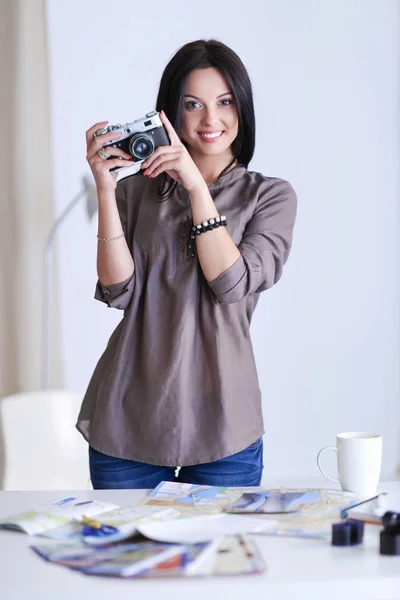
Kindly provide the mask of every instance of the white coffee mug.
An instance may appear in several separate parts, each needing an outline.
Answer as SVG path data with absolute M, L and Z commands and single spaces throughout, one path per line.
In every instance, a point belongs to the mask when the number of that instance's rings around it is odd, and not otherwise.
M 317 464 L 320 471 L 324 476 L 330 480 L 340 484 L 343 490 L 353 492 L 360 496 L 373 496 L 376 492 L 380 476 L 382 457 L 382 435 L 376 433 L 358 432 L 346 432 L 337 434 L 336 439 L 336 446 L 328 446 L 321 449 L 317 456 Z M 337 454 L 337 464 L 339 479 L 333 478 L 326 474 L 320 463 L 321 455 L 328 450 L 334 450 Z

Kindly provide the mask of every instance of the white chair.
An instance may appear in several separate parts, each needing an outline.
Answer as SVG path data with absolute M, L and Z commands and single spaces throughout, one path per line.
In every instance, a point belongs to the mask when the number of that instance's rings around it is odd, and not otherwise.
M 76 429 L 75 425 L 82 400 L 82 394 L 61 390 L 41 390 L 32 392 L 20 393 L 5 397 L 0 400 L 0 456 L 0 461 L 3 465 L 3 478 L 0 477 L 0 490 L 79 490 L 91 488 L 88 461 L 88 444 Z

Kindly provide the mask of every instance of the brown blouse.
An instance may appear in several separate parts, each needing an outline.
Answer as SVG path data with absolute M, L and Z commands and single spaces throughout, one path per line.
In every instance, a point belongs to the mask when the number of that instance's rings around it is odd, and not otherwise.
M 296 193 L 287 181 L 268 177 L 240 166 L 208 186 L 219 214 L 227 216 L 227 230 L 241 252 L 240 258 L 214 281 L 207 283 L 197 258 L 188 246 L 192 222 L 189 194 L 180 183 L 169 200 L 161 201 L 156 194 L 161 178 L 150 180 L 142 176 L 130 176 L 117 184 L 117 201 L 122 224 L 135 266 L 134 275 L 125 281 L 107 286 L 97 283 L 95 298 L 114 308 L 124 310 L 124 316 L 111 336 L 91 378 L 78 419 L 77 428 L 93 448 L 107 455 L 163 466 L 186 466 L 214 461 L 238 452 L 257 440 L 264 433 L 260 392 L 249 330 L 251 318 L 261 292 L 271 287 L 279 280 L 290 250 L 297 206 Z

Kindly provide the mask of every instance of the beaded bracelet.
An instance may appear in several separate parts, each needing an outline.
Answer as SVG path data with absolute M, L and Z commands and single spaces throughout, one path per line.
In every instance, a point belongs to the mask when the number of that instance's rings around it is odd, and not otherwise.
M 217 217 L 209 219 L 209 220 L 197 225 L 192 227 L 192 239 L 194 239 L 194 236 L 212 230 L 221 226 L 226 226 L 227 224 L 226 216 L 222 215 L 221 217 Z
M 212 218 L 197 225 L 193 225 L 191 231 L 188 242 L 188 258 L 190 257 L 194 258 L 196 245 L 195 240 L 196 236 L 219 227 L 227 225 L 227 220 L 225 215 L 218 217 Z

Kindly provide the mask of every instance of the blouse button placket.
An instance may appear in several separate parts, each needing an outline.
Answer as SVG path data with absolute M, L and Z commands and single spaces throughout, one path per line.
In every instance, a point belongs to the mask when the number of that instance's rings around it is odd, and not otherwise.
M 195 250 L 195 240 L 192 234 L 192 228 L 193 224 L 192 219 L 188 218 L 187 215 L 182 214 L 182 219 L 185 230 L 181 234 L 182 239 L 188 238 L 187 241 L 187 248 L 186 257 L 191 260 L 196 257 Z M 185 246 L 180 246 L 180 250 L 185 249 Z

